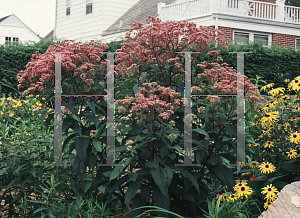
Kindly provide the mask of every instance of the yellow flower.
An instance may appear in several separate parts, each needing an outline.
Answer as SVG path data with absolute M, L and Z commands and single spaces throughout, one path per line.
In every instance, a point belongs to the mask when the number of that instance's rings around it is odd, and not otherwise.
M 10 113 L 9 116 L 9 117 L 13 117 L 14 115 L 14 113 Z
M 256 143 L 252 143 L 247 145 L 250 147 L 256 147 L 260 144 Z
M 294 133 L 290 135 L 290 142 L 292 143 L 296 143 L 297 145 L 300 140 L 300 133 L 297 133 L 297 131 L 295 132 Z
M 236 194 L 232 194 L 228 196 L 227 201 L 229 202 L 231 200 L 233 202 L 238 199 L 237 198 Z
M 273 163 L 266 162 L 268 163 L 263 162 L 263 163 L 259 165 L 259 167 L 262 173 L 265 173 L 274 172 L 276 167 L 271 164 Z
M 264 203 L 264 208 L 267 209 L 268 207 L 273 205 L 273 202 L 269 201 L 268 201 Z
M 241 176 L 248 175 L 251 173 L 249 172 L 244 172 L 246 173 L 242 173 Z
M 263 199 L 265 199 L 272 202 L 274 201 L 278 198 L 276 194 L 274 193 L 272 193 L 268 195 Z
M 8 97 L 7 100 L 13 100 L 13 98 L 12 97 Z
M 279 94 L 279 92 L 283 92 L 284 93 L 285 88 L 281 87 L 273 89 L 272 90 L 268 92 L 268 94 L 274 96 Z
M 270 149 L 272 145 L 274 148 L 274 142 L 269 141 L 268 140 L 265 144 L 264 148 L 269 147 Z
M 236 193 L 237 197 L 240 197 L 245 196 L 247 199 L 249 194 L 250 195 L 253 193 L 252 188 L 249 187 L 245 185 L 242 186 L 241 185 L 239 189 L 236 189 Z
M 249 164 L 251 164 L 251 168 L 254 168 L 259 166 L 259 163 L 257 162 L 253 162 L 253 161 Z
M 23 118 L 19 117 L 16 119 L 19 120 Z
M 297 156 L 297 152 L 294 148 L 293 150 L 291 147 L 289 152 L 285 152 L 287 153 L 289 158 L 291 159 L 296 157 Z
M 268 185 L 266 187 L 262 188 L 262 189 L 261 193 L 264 194 L 265 194 L 270 197 L 271 195 L 277 193 L 278 191 L 276 187 L 272 186 L 272 184 Z
M 22 135 L 20 133 L 16 133 L 15 135 Z
M 273 87 L 274 83 L 270 83 L 272 84 L 268 84 L 264 86 L 259 90 L 262 91 L 263 90 L 264 92 L 266 88 L 270 88 Z
M 24 143 L 26 142 L 22 141 L 20 142 Z

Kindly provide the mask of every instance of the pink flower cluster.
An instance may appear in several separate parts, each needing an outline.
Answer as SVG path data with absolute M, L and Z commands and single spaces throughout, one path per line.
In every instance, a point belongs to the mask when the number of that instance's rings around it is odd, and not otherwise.
M 173 113 L 184 103 L 184 98 L 180 99 L 174 99 L 179 96 L 180 98 L 181 94 L 176 92 L 168 87 L 168 88 L 163 87 L 154 82 L 151 83 L 145 83 L 141 84 L 145 87 L 139 89 L 141 90 L 135 96 L 135 98 L 127 96 L 125 99 L 115 101 L 115 105 L 117 106 L 121 103 L 126 106 L 126 112 L 124 106 L 119 105 L 119 112 L 123 112 L 130 115 L 128 117 L 134 116 L 136 121 L 141 116 L 146 120 L 157 113 L 155 120 L 159 116 L 166 122 Z M 158 96 L 153 94 L 158 91 L 159 92 Z M 144 95 L 150 93 L 148 98 L 144 96 Z M 158 112 L 155 111 L 156 106 L 158 106 Z M 132 103 L 131 109 L 128 108 Z M 146 115 L 147 118 L 145 119 L 143 115 Z M 175 105 L 179 107 L 174 107 Z M 144 112 L 147 111 L 147 113 Z
M 216 91 L 215 95 L 220 94 L 237 94 L 237 87 L 239 86 L 237 83 L 237 75 L 241 73 L 237 74 L 235 69 L 228 67 L 228 64 L 226 63 L 221 64 L 221 67 L 218 63 L 214 63 L 214 65 L 211 65 L 204 61 L 197 65 L 204 69 L 205 69 L 204 73 L 196 75 L 199 80 L 203 77 L 208 78 L 210 83 L 212 86 L 211 88 Z M 259 102 L 259 107 L 264 107 L 263 101 L 264 102 L 268 101 L 263 97 L 261 96 L 256 86 L 253 85 L 251 81 L 247 81 L 247 77 L 245 75 L 243 81 L 244 85 L 244 89 L 246 101 L 249 101 L 249 97 L 253 104 Z M 205 68 L 209 66 L 215 66 L 209 70 Z
M 175 53 L 190 50 L 192 45 L 197 47 L 197 52 L 201 52 L 205 50 L 209 49 L 209 41 L 217 41 L 220 46 L 216 48 L 224 47 L 227 49 L 228 42 L 222 39 L 223 34 L 220 30 L 212 31 L 212 27 L 201 26 L 199 27 L 194 23 L 186 21 L 168 21 L 162 22 L 160 19 L 149 16 L 146 21 L 150 24 L 142 29 L 142 24 L 138 22 L 131 24 L 133 28 L 128 31 L 125 37 L 129 42 L 124 41 L 122 44 L 122 48 L 117 50 L 117 52 L 121 52 L 116 55 L 116 73 L 124 77 L 129 77 L 128 72 L 134 72 L 130 76 L 137 79 L 141 72 L 137 72 L 133 66 L 134 61 L 138 61 L 142 68 L 143 68 L 145 64 L 152 63 L 156 64 L 158 67 L 164 65 L 166 61 L 172 63 L 177 66 L 178 70 L 183 70 L 182 64 L 177 63 L 178 57 L 183 56 L 183 53 Z M 162 54 L 157 54 L 159 50 L 163 50 Z M 210 51 L 210 54 L 214 54 L 218 51 Z M 181 75 L 174 71 L 172 75 Z M 132 33 L 135 37 L 131 37 Z M 192 59 L 196 58 L 196 54 Z M 152 76 L 151 72 L 147 72 Z
M 30 93 L 34 93 L 37 91 L 43 91 L 49 84 L 52 89 L 54 86 L 55 55 L 55 52 L 66 52 L 61 55 L 62 70 L 62 74 L 67 72 L 69 78 L 69 72 L 74 71 L 74 77 L 83 74 L 80 78 L 87 84 L 92 84 L 97 65 L 96 63 L 100 62 L 100 57 L 103 53 L 103 50 L 107 49 L 108 46 L 92 40 L 88 43 L 75 42 L 74 40 L 64 40 L 59 45 L 49 46 L 48 50 L 43 54 L 36 52 L 32 56 L 31 61 L 26 66 L 26 71 L 20 71 L 17 77 L 19 83 L 18 87 L 19 91 L 21 87 L 30 87 L 23 92 L 23 97 L 24 96 Z

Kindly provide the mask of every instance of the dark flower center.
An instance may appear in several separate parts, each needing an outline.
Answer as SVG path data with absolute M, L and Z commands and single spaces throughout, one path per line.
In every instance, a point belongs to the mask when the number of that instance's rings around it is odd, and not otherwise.
M 298 83 L 298 80 L 295 80 L 295 83 Z
M 234 195 L 231 195 L 231 198 L 234 198 Z
M 270 117 L 270 115 L 266 114 L 265 117 Z
M 295 138 L 298 136 L 295 134 L 292 136 Z
M 269 165 L 265 165 L 266 168 L 269 168 Z
M 269 205 L 272 203 L 268 202 L 268 206 Z
M 241 191 L 245 191 L 245 188 L 243 187 L 242 186 Z
M 268 191 L 271 191 L 271 188 L 268 188 Z

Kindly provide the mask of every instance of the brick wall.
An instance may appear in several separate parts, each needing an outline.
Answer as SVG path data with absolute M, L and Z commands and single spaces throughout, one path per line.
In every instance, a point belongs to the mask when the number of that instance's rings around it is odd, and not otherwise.
M 232 42 L 233 38 L 233 30 L 232 28 L 224 27 L 218 27 L 218 29 L 222 31 L 224 33 L 223 38 L 224 39 L 229 39 L 230 42 Z M 216 26 L 212 26 L 210 27 L 214 29 L 215 27 Z
M 282 47 L 292 46 L 293 49 L 295 49 L 295 36 L 290 35 L 278 34 L 273 33 L 272 36 L 272 42 L 273 42 L 278 46 L 284 46 Z
M 280 34 L 273 33 L 272 36 L 272 42 L 276 43 L 275 44 L 275 45 L 284 47 L 291 46 L 292 46 L 292 49 L 295 49 L 295 36 L 290 35 Z M 219 27 L 219 31 L 220 30 L 224 33 L 223 38 L 224 39 L 228 39 L 230 43 L 233 39 L 233 30 L 232 28 L 224 27 Z M 210 26 L 210 28 L 214 29 L 214 26 Z

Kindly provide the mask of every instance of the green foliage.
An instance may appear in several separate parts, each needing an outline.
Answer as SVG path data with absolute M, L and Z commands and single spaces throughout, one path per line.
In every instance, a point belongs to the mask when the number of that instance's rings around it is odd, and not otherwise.
M 300 75 L 300 65 L 299 61 L 300 55 L 300 50 L 294 50 L 290 48 L 280 47 L 275 46 L 273 42 L 271 47 L 263 47 L 260 43 L 256 41 L 252 43 L 247 42 L 246 45 L 232 44 L 228 45 L 228 50 L 220 49 L 220 54 L 216 58 L 219 56 L 222 57 L 224 62 L 229 64 L 233 69 L 237 69 L 237 55 L 233 53 L 230 54 L 229 52 L 254 52 L 252 53 L 244 53 L 244 75 L 250 78 L 257 78 L 257 75 L 266 82 L 266 84 L 274 83 L 275 84 L 274 88 L 279 87 L 285 87 L 284 79 L 289 79 L 291 80 Z M 295 91 L 290 94 L 295 94 Z
M 61 42 L 54 40 L 56 41 L 50 40 L 42 40 L 37 43 L 28 44 L 30 43 L 23 44 L 21 43 L 17 46 L 8 46 L 0 45 L 0 79 L 1 93 L 4 93 L 6 95 L 11 94 L 15 97 L 19 95 L 25 89 L 18 90 L 17 74 L 22 70 L 26 70 L 25 66 L 31 59 L 33 54 L 37 51 L 43 53 L 47 50 L 50 45 L 58 44 Z

